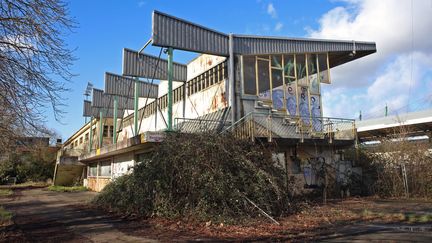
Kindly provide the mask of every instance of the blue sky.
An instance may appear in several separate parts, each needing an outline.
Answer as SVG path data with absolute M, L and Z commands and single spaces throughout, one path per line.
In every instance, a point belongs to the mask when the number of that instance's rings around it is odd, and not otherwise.
M 69 2 L 70 14 L 78 23 L 78 28 L 65 38 L 70 48 L 77 49 L 74 53 L 77 58 L 72 71 L 77 75 L 69 85 L 71 91 L 64 94 L 67 112 L 60 123 L 53 119 L 52 111 L 48 111 L 47 126 L 54 129 L 65 139 L 71 135 L 85 123 L 82 114 L 83 92 L 89 80 L 98 88 L 103 88 L 103 76 L 105 71 L 121 73 L 122 55 L 122 48 L 140 49 L 151 36 L 151 14 L 154 9 L 227 33 L 267 35 L 274 36 L 307 37 L 377 41 L 378 52 L 375 56 L 332 70 L 333 84 L 324 88 L 324 114 L 330 116 L 356 117 L 361 108 L 366 113 L 378 113 L 387 102 L 395 110 L 403 108 L 412 97 L 405 92 L 408 85 L 410 93 L 416 92 L 417 97 L 427 96 L 432 91 L 431 58 L 432 44 L 423 40 L 423 34 L 432 24 L 432 19 L 429 15 L 432 9 L 432 0 L 416 1 L 414 6 L 415 18 L 411 19 L 411 1 L 407 0 L 398 1 L 386 0 L 374 7 L 376 1 L 366 0 L 326 1 L 322 0 L 298 1 L 271 1 L 261 0 L 239 1 L 178 1 L 158 0 L 130 1 L 75 0 Z M 193 58 L 196 54 L 175 51 L 174 61 L 185 62 Z M 395 87 L 388 87 L 388 83 L 396 77 L 403 77 L 410 80 Z M 411 57 L 416 68 L 413 75 L 419 81 L 412 81 L 411 76 Z M 147 53 L 157 55 L 159 50 L 156 46 L 146 49 Z M 364 101 L 372 99 L 376 104 L 367 106 Z M 413 29 L 418 33 L 413 39 L 409 35 Z M 388 92 L 378 93 L 375 89 L 380 90 L 388 88 Z M 393 33 L 392 27 L 398 29 L 398 34 Z M 415 20 L 412 29 L 411 20 Z M 341 102 L 350 106 L 342 106 Z M 411 39 L 415 45 L 413 49 Z M 399 24 L 400 19 L 405 20 Z

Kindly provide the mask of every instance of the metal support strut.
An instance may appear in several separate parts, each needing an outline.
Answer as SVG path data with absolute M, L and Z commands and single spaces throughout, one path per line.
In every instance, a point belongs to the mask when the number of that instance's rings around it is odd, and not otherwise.
M 139 81 L 138 77 L 135 78 L 134 89 L 134 134 L 136 137 L 139 133 L 138 128 L 138 100 L 139 102 L 138 93 L 140 84 Z
M 91 116 L 90 121 L 90 125 L 89 140 L 89 151 L 90 153 L 92 149 L 93 135 L 93 116 Z
M 172 128 L 173 120 L 173 112 L 172 114 L 173 106 L 173 48 L 171 47 L 169 47 L 167 51 L 168 57 L 168 118 L 167 131 L 172 131 L 173 127 Z
M 99 148 L 103 147 L 102 146 L 103 138 L 103 112 L 101 109 L 100 113 L 99 124 Z
M 118 100 L 117 96 L 114 96 L 114 100 L 113 121 L 113 135 L 112 133 L 113 140 L 113 144 L 116 144 L 117 139 L 117 116 L 118 104 Z

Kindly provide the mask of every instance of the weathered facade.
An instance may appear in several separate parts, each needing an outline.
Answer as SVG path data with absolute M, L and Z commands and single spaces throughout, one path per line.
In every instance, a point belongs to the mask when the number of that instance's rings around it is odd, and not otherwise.
M 94 190 L 99 191 L 111 180 L 132 171 L 134 165 L 140 161 L 143 154 L 151 150 L 153 144 L 163 140 L 163 131 L 170 128 L 178 132 L 189 133 L 204 131 L 222 133 L 230 132 L 241 138 L 268 142 L 277 144 L 277 151 L 274 155 L 275 161 L 302 184 L 314 184 L 312 163 L 343 163 L 343 157 L 338 151 L 354 144 L 356 133 L 354 120 L 323 117 L 321 85 L 331 84 L 331 68 L 370 54 L 376 52 L 375 43 L 351 41 L 304 39 L 237 35 L 218 32 L 166 14 L 155 11 L 153 15 L 153 33 L 150 42 L 155 46 L 168 49 L 168 61 L 125 48 L 123 56 L 123 76 L 129 76 L 136 81 L 134 89 L 130 89 L 131 81 L 128 86 L 114 85 L 111 79 L 109 94 L 105 89 L 106 103 L 102 104 L 91 103 L 85 114 L 93 117 L 91 122 L 98 128 L 101 121 L 105 124 L 104 116 L 112 119 L 114 138 L 111 143 L 93 143 L 92 149 L 84 149 L 78 160 L 87 166 L 85 185 Z M 199 56 L 186 65 L 172 62 L 174 49 L 198 52 Z M 157 90 L 158 96 L 145 95 L 137 82 L 142 78 L 160 80 Z M 110 102 L 120 96 L 126 97 L 123 106 Z M 129 110 L 128 99 L 134 99 L 134 111 Z M 91 126 L 87 124 L 83 129 L 84 134 Z M 147 87 L 153 87 L 153 82 L 148 80 Z M 121 116 L 116 116 L 117 111 L 121 111 Z M 92 137 L 97 141 L 98 135 Z

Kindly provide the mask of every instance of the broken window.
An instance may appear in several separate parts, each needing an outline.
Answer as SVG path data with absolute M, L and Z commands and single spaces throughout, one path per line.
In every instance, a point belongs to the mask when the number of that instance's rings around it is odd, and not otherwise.
M 246 94 L 255 95 L 257 94 L 256 83 L 256 71 L 255 60 L 255 56 L 243 56 L 243 71 L 244 89 L 244 93 Z
M 109 126 L 109 133 L 112 138 L 114 134 L 114 130 L 113 126 Z
M 109 126 L 105 125 L 103 127 L 103 137 L 108 137 L 108 132 Z
M 281 69 L 282 67 L 282 56 L 280 55 L 272 55 L 271 58 L 271 66 L 275 68 Z
M 272 92 L 272 96 L 273 108 L 277 109 L 279 110 L 284 109 L 284 95 L 283 76 L 283 72 L 281 68 L 280 69 L 276 69 L 272 68 L 271 72 L 272 76 L 272 85 L 273 89 Z
M 270 89 L 271 87 L 270 82 L 270 78 L 269 61 L 267 60 L 259 59 L 257 60 L 258 74 L 258 87 L 259 97 L 261 98 L 270 100 L 271 98 Z
M 99 176 L 110 177 L 111 175 L 111 162 L 109 161 L 103 161 L 105 162 L 100 162 L 99 171 Z
M 90 164 L 88 167 L 88 176 L 91 177 L 96 177 L 97 175 L 97 163 L 92 163 L 94 164 Z
M 303 54 L 300 54 L 296 55 L 296 71 L 298 80 L 298 84 L 301 85 L 307 86 L 308 85 L 307 81 L 306 62 L 305 55 Z
M 318 81 L 321 83 L 326 83 L 331 84 L 330 75 L 329 65 L 327 57 L 327 53 L 322 53 L 324 54 L 318 54 L 318 66 L 319 72 Z
M 284 55 L 284 67 L 283 67 L 285 78 L 285 83 L 288 84 L 296 81 L 295 62 L 295 60 L 294 55 Z

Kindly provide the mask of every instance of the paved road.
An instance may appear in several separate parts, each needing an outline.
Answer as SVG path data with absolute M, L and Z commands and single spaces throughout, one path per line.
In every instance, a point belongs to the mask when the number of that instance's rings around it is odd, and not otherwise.
M 432 225 L 419 225 L 415 226 L 401 225 L 386 225 L 364 224 L 358 224 L 356 225 L 344 226 L 337 229 L 335 233 L 326 236 L 319 239 L 319 241 L 326 242 L 432 242 Z
M 1 199 L 0 203 L 7 209 L 13 211 L 15 215 L 14 220 L 17 228 L 22 234 L 25 240 L 31 242 L 155 242 L 150 239 L 128 235 L 115 228 L 119 226 L 123 223 L 120 219 L 111 217 L 103 213 L 96 210 L 86 208 L 82 205 L 92 199 L 96 194 L 92 192 L 83 192 L 63 193 L 47 191 L 46 189 L 33 189 L 29 190 L 16 190 L 14 197 Z

